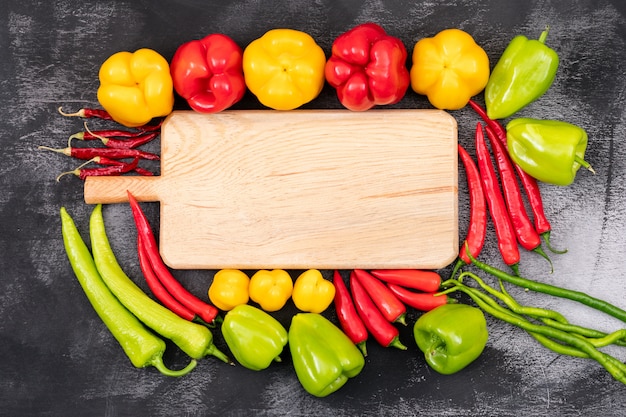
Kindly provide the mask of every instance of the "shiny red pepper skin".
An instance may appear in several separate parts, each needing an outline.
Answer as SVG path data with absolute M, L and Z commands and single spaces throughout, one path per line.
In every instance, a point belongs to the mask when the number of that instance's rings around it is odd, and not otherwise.
M 211 113 L 218 112 L 230 107 L 242 98 L 246 90 L 242 64 L 243 50 L 229 37 L 222 34 L 210 34 L 202 39 L 190 41 L 183 44 L 178 48 L 173 57 L 170 66 L 170 70 L 175 91 L 184 98 L 193 110 L 204 113 Z
M 379 279 L 387 283 L 396 284 L 406 288 L 410 288 L 426 292 L 434 292 L 438 290 L 441 284 L 441 278 L 439 274 L 434 271 L 410 269 L 399 269 L 393 270 L 373 270 L 369 272 Z
M 397 322 L 406 325 L 405 314 L 406 316 L 406 307 L 387 287 L 384 283 L 364 270 L 357 269 L 352 272 L 356 278 L 365 290 L 378 309 L 389 322 Z
M 333 283 L 335 287 L 335 296 L 334 300 L 337 316 L 342 329 L 350 339 L 362 352 L 364 356 L 367 356 L 366 343 L 368 336 L 368 331 L 356 310 L 349 292 L 339 272 L 335 269 L 334 274 Z
M 388 35 L 382 27 L 373 23 L 365 23 L 355 27 L 336 38 L 333 44 L 331 56 L 328 60 L 325 67 L 325 76 L 328 83 L 336 89 L 339 101 L 347 108 L 354 111 L 365 111 L 376 105 L 384 105 L 395 104 L 403 98 L 410 83 L 409 71 L 406 67 L 407 53 L 405 46 L 399 38 Z
M 450 303 L 454 303 L 453 299 L 449 299 L 446 294 L 438 295 L 434 295 L 437 293 L 431 292 L 413 292 L 399 285 L 389 283 L 387 286 L 403 303 L 420 311 L 429 311 L 439 306 Z

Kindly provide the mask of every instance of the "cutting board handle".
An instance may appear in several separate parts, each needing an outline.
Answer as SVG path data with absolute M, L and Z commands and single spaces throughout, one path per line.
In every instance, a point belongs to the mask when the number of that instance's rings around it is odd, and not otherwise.
M 84 199 L 87 204 L 107 204 L 128 202 L 127 191 L 130 191 L 138 201 L 151 202 L 159 201 L 159 192 L 160 176 L 149 177 L 143 176 L 114 176 L 110 177 L 87 177 L 84 186 Z

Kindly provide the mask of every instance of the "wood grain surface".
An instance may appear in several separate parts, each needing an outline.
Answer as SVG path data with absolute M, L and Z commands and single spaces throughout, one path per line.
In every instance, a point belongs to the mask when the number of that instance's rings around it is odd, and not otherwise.
M 85 184 L 85 201 L 89 204 L 127 202 L 127 190 L 141 201 L 160 201 L 160 248 L 162 256 L 170 267 L 180 269 L 263 268 L 315 268 L 328 269 L 375 268 L 414 268 L 437 269 L 447 266 L 458 254 L 458 233 L 457 132 L 456 121 L 447 112 L 431 110 L 376 110 L 368 112 L 353 112 L 346 110 L 306 110 L 283 112 L 263 110 L 233 110 L 211 115 L 189 111 L 172 113 L 163 124 L 161 139 L 161 175 L 156 177 L 128 176 L 88 178 Z

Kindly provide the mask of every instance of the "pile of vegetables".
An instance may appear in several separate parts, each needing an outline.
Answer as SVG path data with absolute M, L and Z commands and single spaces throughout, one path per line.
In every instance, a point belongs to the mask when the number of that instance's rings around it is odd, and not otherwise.
M 413 327 L 413 336 L 428 365 L 443 375 L 461 371 L 480 356 L 489 338 L 484 312 L 526 331 L 542 345 L 560 354 L 595 359 L 617 380 L 626 384 L 626 364 L 598 349 L 611 344 L 626 346 L 626 329 L 608 334 L 571 323 L 557 311 L 519 304 L 507 291 L 504 283 L 558 297 L 571 299 L 626 321 L 626 311 L 589 295 L 523 278 L 519 274 L 520 249 L 534 251 L 550 261 L 542 243 L 554 254 L 564 254 L 550 244 L 551 225 L 545 215 L 538 181 L 563 186 L 571 184 L 581 166 L 593 171 L 584 156 L 589 139 L 584 129 L 564 121 L 515 118 L 503 126 L 499 120 L 513 116 L 548 91 L 559 67 L 558 54 L 546 45 L 547 28 L 536 41 L 520 35 L 512 40 L 491 72 L 487 54 L 467 32 L 450 28 L 414 44 L 411 69 L 406 67 L 408 52 L 402 42 L 374 23 L 361 24 L 336 37 L 329 59 L 310 35 L 293 29 L 272 29 L 243 49 L 225 34 L 214 34 L 180 45 L 170 63 L 152 49 L 115 53 L 102 64 L 97 98 L 104 110 L 86 109 L 63 115 L 107 119 L 126 128 L 83 132 L 70 136 L 70 140 L 101 141 L 101 147 L 52 149 L 73 157 L 103 165 L 98 168 L 79 168 L 70 172 L 83 179 L 90 175 L 153 174 L 137 165 L 143 159 L 159 160 L 157 155 L 136 149 L 159 136 L 160 123 L 152 123 L 171 113 L 176 93 L 196 112 L 213 113 L 229 109 L 249 91 L 267 108 L 284 111 L 293 110 L 317 98 L 326 82 L 336 90 L 338 101 L 351 112 L 398 103 L 410 88 L 426 97 L 436 109 L 457 110 L 469 105 L 483 121 L 475 124 L 475 158 L 459 143 L 457 151 L 466 173 L 470 202 L 470 225 L 451 276 L 443 281 L 436 271 L 398 270 L 352 270 L 347 280 L 336 270 L 331 281 L 312 268 L 294 279 L 284 270 L 259 270 L 251 276 L 235 268 L 217 271 L 207 291 L 208 302 L 189 292 L 176 279 L 160 257 L 155 236 L 137 200 L 129 193 L 130 206 L 137 229 L 137 252 L 141 270 L 154 299 L 142 291 L 118 264 L 107 239 L 100 205 L 95 206 L 90 220 L 91 254 L 65 208 L 61 208 L 62 232 L 68 259 L 90 302 L 136 367 L 153 366 L 167 376 L 182 376 L 193 370 L 198 360 L 211 355 L 227 363 L 235 363 L 214 345 L 211 329 L 219 329 L 236 363 L 258 372 L 279 361 L 288 345 L 296 375 L 306 392 L 321 398 L 335 392 L 364 369 L 369 335 L 381 346 L 407 350 L 397 326 L 406 326 L 407 308 L 421 312 Z M 486 238 L 488 217 L 493 223 L 502 259 L 513 273 L 505 272 L 478 260 Z M 158 335 L 171 340 L 191 359 L 182 370 L 170 370 L 162 361 L 165 343 Z M 272 316 L 291 299 L 300 312 L 293 316 L 287 329 Z M 498 289 L 467 269 L 470 264 L 497 279 Z M 322 314 L 332 306 L 336 313 L 337 325 Z M 454 293 L 464 293 L 475 307 L 450 296 Z M 485 109 L 472 99 L 484 91 Z M 527 214 L 524 194 L 531 212 Z

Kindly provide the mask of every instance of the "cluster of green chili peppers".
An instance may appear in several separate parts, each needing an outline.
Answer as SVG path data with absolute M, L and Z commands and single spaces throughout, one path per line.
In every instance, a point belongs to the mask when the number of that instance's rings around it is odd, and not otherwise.
M 508 150 L 512 160 L 531 176 L 543 182 L 564 186 L 572 183 L 581 165 L 593 172 L 589 163 L 583 159 L 588 143 L 587 133 L 583 128 L 563 121 L 519 118 L 511 121 L 506 125 Z M 522 35 L 514 37 L 501 56 L 491 74 L 485 89 L 485 103 L 488 117 L 494 120 L 510 117 L 543 95 L 553 83 L 559 64 L 559 58 L 556 52 L 545 44 L 548 33 L 547 27 L 538 40 L 529 39 Z

